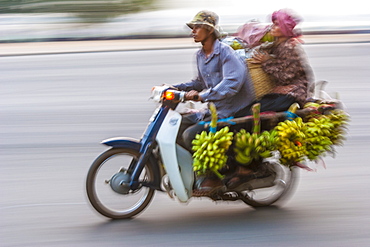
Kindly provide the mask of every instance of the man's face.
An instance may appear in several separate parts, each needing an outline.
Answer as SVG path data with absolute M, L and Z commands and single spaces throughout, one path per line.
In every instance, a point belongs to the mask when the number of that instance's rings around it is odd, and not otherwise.
M 193 37 L 195 42 L 202 42 L 209 38 L 212 33 L 212 31 L 205 28 L 201 25 L 195 25 L 192 30 L 192 37 Z

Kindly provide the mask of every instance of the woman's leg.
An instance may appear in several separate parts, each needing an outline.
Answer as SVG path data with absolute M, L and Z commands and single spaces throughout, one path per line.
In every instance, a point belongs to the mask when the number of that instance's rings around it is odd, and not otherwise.
M 261 112 L 271 111 L 278 112 L 284 111 L 288 110 L 291 105 L 296 102 L 295 98 L 289 95 L 277 94 L 268 94 L 263 97 L 259 102 L 261 105 Z
M 240 110 L 236 113 L 234 117 L 241 117 L 249 115 L 253 115 L 252 114 L 251 108 L 253 104 L 260 103 L 261 107 L 260 111 L 263 112 L 270 111 L 279 112 L 288 110 L 291 105 L 296 102 L 295 98 L 289 95 L 275 94 L 268 94 L 264 96 L 260 99 L 260 100 Z

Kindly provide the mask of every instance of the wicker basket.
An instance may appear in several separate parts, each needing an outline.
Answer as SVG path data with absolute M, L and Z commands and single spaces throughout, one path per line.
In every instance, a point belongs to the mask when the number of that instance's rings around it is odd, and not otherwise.
M 253 59 L 246 59 L 246 61 L 248 65 L 250 75 L 254 86 L 256 98 L 258 100 L 262 98 L 265 95 L 272 92 L 274 88 L 275 84 L 272 78 L 268 74 L 264 72 L 261 66 L 261 64 L 257 63 L 252 63 L 251 60 Z

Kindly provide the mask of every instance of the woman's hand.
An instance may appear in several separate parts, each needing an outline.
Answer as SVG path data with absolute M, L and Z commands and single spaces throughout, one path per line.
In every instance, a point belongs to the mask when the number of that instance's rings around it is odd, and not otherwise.
M 267 52 L 263 51 L 255 51 L 252 56 L 253 60 L 250 62 L 255 63 L 262 63 L 270 59 L 271 59 L 271 57 Z
M 200 96 L 199 97 L 199 92 L 194 90 L 190 90 L 192 91 L 186 92 L 185 97 L 186 100 L 188 100 L 201 101 L 202 100 Z

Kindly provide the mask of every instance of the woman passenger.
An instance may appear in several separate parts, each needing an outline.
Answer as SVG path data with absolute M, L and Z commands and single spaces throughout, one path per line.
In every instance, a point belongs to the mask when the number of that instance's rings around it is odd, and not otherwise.
M 308 62 L 304 51 L 298 38 L 300 34 L 295 30 L 295 26 L 302 20 L 288 10 L 280 10 L 272 13 L 272 20 L 273 24 L 271 28 L 270 33 L 275 39 L 269 50 L 261 50 L 253 54 L 253 63 L 260 63 L 263 70 L 273 78 L 275 82 L 275 87 L 272 93 L 264 95 L 258 102 L 261 104 L 261 112 L 270 111 L 286 111 L 293 103 L 298 102 L 302 108 L 307 99 L 312 96 L 313 90 L 313 73 L 311 67 Z M 265 172 L 258 171 L 254 171 L 243 166 L 237 166 L 236 173 L 232 175 L 230 180 L 226 181 L 226 184 L 229 189 L 233 189 L 253 179 L 260 177 L 266 177 L 275 175 L 266 170 Z M 250 105 L 237 113 L 236 117 L 251 115 Z
M 295 102 L 299 103 L 302 108 L 306 100 L 312 96 L 314 88 L 314 81 L 312 69 L 308 62 L 306 55 L 302 47 L 301 42 L 298 38 L 301 34 L 294 28 L 302 20 L 289 10 L 284 9 L 272 13 L 272 20 L 273 24 L 271 27 L 270 33 L 275 39 L 271 47 L 267 50 L 257 50 L 253 56 L 253 63 L 260 63 L 264 71 L 272 77 L 276 85 L 272 93 L 265 95 L 258 101 L 261 105 L 261 112 L 266 111 L 286 111 Z M 250 106 L 237 113 L 237 117 L 250 114 Z

